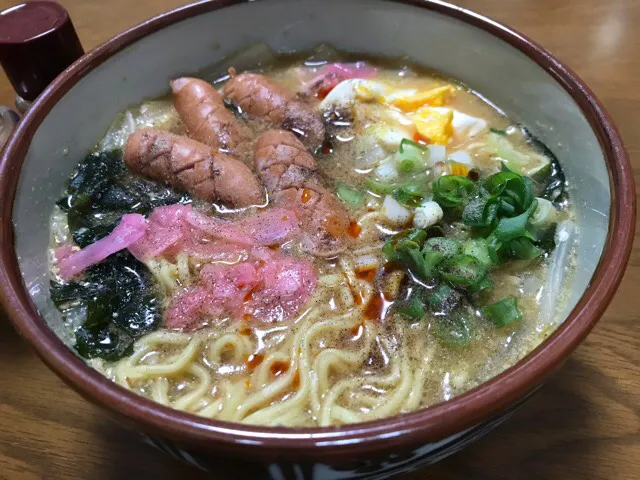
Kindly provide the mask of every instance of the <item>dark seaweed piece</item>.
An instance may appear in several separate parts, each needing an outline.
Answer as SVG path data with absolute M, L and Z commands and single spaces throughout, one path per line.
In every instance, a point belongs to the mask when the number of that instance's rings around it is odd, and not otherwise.
M 66 212 L 71 208 L 79 201 L 87 202 L 87 198 L 93 198 L 98 197 L 112 185 L 114 179 L 121 175 L 125 169 L 121 158 L 123 153 L 119 150 L 101 152 L 89 154 L 83 161 L 79 163 L 77 168 L 71 176 L 68 182 L 66 194 L 55 203 Z
M 108 235 L 119 222 L 121 218 L 128 211 L 117 210 L 113 211 L 105 210 L 100 210 L 95 208 L 94 199 L 87 195 L 79 195 L 77 199 L 76 203 L 71 206 L 67 213 L 67 218 L 70 231 L 76 244 L 83 248 L 92 243 Z
M 69 228 L 74 240 L 80 247 L 84 247 L 108 235 L 119 222 L 120 218 L 126 213 L 139 213 L 147 216 L 155 207 L 178 203 L 188 203 L 191 199 L 186 195 L 179 194 L 167 186 L 132 176 L 125 167 L 122 161 L 122 152 L 117 150 L 88 154 L 70 178 L 66 194 L 56 204 L 67 213 Z
M 449 314 L 463 303 L 464 297 L 462 293 L 445 283 L 442 283 L 433 289 L 428 299 L 429 306 L 432 313 L 440 316 Z
M 107 326 L 83 327 L 76 332 L 76 350 L 83 358 L 102 358 L 109 361 L 116 361 L 133 353 L 133 338 L 125 333 L 110 325 Z
M 553 224 L 541 233 L 540 232 L 538 245 L 544 252 L 551 253 L 555 248 L 555 233 L 557 228 L 557 224 Z
M 560 164 L 556 156 L 540 139 L 533 135 L 527 127 L 520 125 L 520 129 L 528 144 L 534 148 L 540 153 L 548 158 L 551 161 L 549 173 L 536 185 L 536 196 L 544 198 L 555 203 L 561 203 L 566 197 L 566 179 Z
M 113 256 L 106 262 L 98 264 L 91 268 L 87 276 L 94 283 L 101 283 L 106 289 L 101 298 L 105 302 L 105 310 L 115 314 L 112 321 L 130 334 L 134 336 L 144 333 L 155 326 L 158 307 L 156 287 L 153 277 L 144 264 L 138 261 L 128 252 L 122 252 Z
M 102 284 L 95 284 L 82 281 L 67 283 L 59 283 L 52 280 L 50 283 L 50 295 L 53 302 L 59 309 L 63 309 L 66 304 L 77 302 L 86 302 L 93 297 L 102 294 L 105 288 Z
M 105 209 L 112 210 L 116 210 L 131 209 L 137 204 L 141 202 L 140 196 L 135 192 L 125 188 L 121 185 L 116 184 L 112 184 L 102 193 L 99 200 L 99 204 Z
M 132 195 L 135 200 L 131 207 L 135 212 L 145 215 L 149 214 L 154 208 L 178 203 L 185 204 L 191 203 L 190 195 L 177 192 L 171 188 L 151 181 L 140 178 L 129 178 L 127 182 L 123 184 L 126 191 Z
M 65 304 L 76 302 L 87 307 L 87 315 L 83 324 L 76 332 L 76 346 L 78 353 L 87 358 L 101 357 L 110 360 L 120 358 L 125 355 L 134 340 L 159 326 L 161 319 L 161 305 L 158 292 L 152 275 L 144 265 L 127 252 L 123 251 L 88 269 L 83 280 L 74 281 L 67 284 L 51 282 L 51 298 L 59 308 L 64 309 Z
M 78 166 L 77 169 L 70 178 L 68 186 L 68 191 L 70 195 L 85 194 L 93 196 L 101 195 L 113 182 L 113 178 L 119 176 L 125 169 L 122 159 L 122 154 L 121 150 L 112 150 L 89 154 Z

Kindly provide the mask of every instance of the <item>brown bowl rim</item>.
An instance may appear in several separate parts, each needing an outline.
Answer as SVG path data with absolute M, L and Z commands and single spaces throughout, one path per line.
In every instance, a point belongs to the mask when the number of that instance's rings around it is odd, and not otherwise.
M 454 18 L 481 29 L 515 47 L 552 76 L 572 97 L 588 120 L 601 145 L 609 172 L 612 198 L 608 236 L 599 264 L 586 291 L 565 322 L 537 348 L 518 363 L 487 382 L 458 397 L 422 410 L 374 421 L 340 427 L 289 428 L 252 426 L 212 420 L 164 407 L 116 385 L 88 366 L 61 342 L 38 314 L 21 279 L 13 243 L 12 212 L 20 171 L 33 134 L 56 102 L 86 74 L 107 59 L 136 41 L 165 27 L 194 16 L 251 0 L 209 0 L 181 7 L 159 15 L 127 30 L 89 52 L 61 74 L 36 100 L 8 142 L 0 160 L 0 299 L 18 332 L 27 339 L 44 362 L 59 376 L 82 395 L 124 420 L 133 421 L 144 430 L 194 446 L 240 455 L 249 454 L 262 458 L 304 459 L 351 458 L 354 453 L 368 455 L 397 447 L 437 441 L 499 414 L 525 394 L 531 391 L 576 348 L 593 327 L 610 302 L 622 278 L 631 251 L 635 226 L 635 193 L 631 166 L 619 134 L 609 115 L 593 93 L 578 76 L 544 49 L 523 35 L 495 21 L 465 9 L 442 2 L 429 0 L 386 0 L 421 7 Z

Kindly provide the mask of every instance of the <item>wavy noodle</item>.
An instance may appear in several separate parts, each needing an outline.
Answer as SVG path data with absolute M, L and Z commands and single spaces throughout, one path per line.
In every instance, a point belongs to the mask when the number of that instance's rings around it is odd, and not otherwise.
M 179 281 L 182 286 L 187 286 L 191 284 L 191 277 L 190 260 L 187 254 L 182 253 L 177 255 L 176 259 L 176 263 L 177 275 Z
M 166 297 L 179 286 L 179 277 L 178 268 L 173 264 L 164 259 L 151 259 L 146 261 L 146 265 L 155 277 L 159 285 Z
M 287 365 L 286 371 L 288 371 L 291 366 L 291 357 L 283 352 L 277 351 L 268 355 L 255 371 L 252 375 L 250 381 L 251 385 L 259 387 L 264 387 L 272 381 L 272 369 L 279 364 Z
M 246 385 L 241 381 L 234 383 L 227 381 L 222 383 L 222 403 L 220 412 L 217 418 L 229 421 L 234 420 L 235 413 L 238 408 L 244 401 L 246 397 Z
M 194 376 L 197 380 L 191 382 L 189 391 L 175 400 L 174 401 L 172 406 L 177 409 L 184 410 L 192 409 L 193 406 L 199 403 L 204 396 L 211 383 L 211 377 L 208 370 L 202 366 L 197 364 L 189 365 L 188 373 Z
M 241 364 L 252 352 L 252 346 L 250 340 L 246 337 L 237 333 L 227 333 L 209 343 L 207 350 L 208 350 L 207 358 L 212 365 L 221 365 L 226 363 L 231 364 Z

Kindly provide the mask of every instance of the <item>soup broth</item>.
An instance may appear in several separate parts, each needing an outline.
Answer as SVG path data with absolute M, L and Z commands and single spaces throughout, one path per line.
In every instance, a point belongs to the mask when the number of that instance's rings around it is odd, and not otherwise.
M 477 92 L 452 79 L 412 65 L 347 58 L 347 63 L 323 61 L 316 52 L 311 58 L 285 57 L 253 70 L 255 78 L 229 67 L 229 74 L 208 78 L 219 94 L 178 79 L 172 83 L 173 96 L 143 102 L 120 115 L 93 152 L 79 165 L 52 216 L 51 253 L 52 296 L 76 340 L 75 348 L 93 367 L 126 389 L 170 407 L 221 420 L 273 426 L 328 426 L 371 420 L 416 410 L 453 398 L 507 369 L 537 346 L 556 326 L 572 273 L 576 231 L 560 165 L 546 147 Z M 202 166 L 213 169 L 211 184 L 188 176 Z M 226 190 L 214 181 L 226 171 L 240 183 Z M 253 189 L 265 202 L 247 199 Z

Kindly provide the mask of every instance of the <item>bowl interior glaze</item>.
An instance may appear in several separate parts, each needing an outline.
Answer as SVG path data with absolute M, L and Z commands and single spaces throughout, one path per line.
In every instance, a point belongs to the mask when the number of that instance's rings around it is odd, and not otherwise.
M 343 50 L 393 57 L 403 56 L 460 80 L 500 107 L 509 117 L 528 126 L 558 157 L 567 176 L 581 236 L 576 258 L 576 273 L 562 319 L 568 316 L 591 282 L 608 238 L 611 202 L 610 173 L 598 138 L 590 124 L 599 120 L 586 117 L 582 110 L 588 102 L 589 92 L 581 91 L 580 83 L 566 82 L 565 68 L 535 46 L 527 55 L 512 44 L 528 42 L 497 24 L 453 7 L 422 8 L 406 3 L 377 0 L 322 0 L 272 0 L 256 2 L 216 2 L 225 9 L 200 8 L 196 14 L 179 14 L 186 18 L 176 23 L 165 20 L 139 27 L 148 34 L 131 44 L 126 32 L 122 37 L 123 50 L 116 39 L 99 54 L 108 56 L 110 47 L 117 51 L 103 61 L 87 62 L 84 67 L 73 68 L 64 85 L 72 85 L 69 90 L 56 85 L 36 109 L 53 105 L 39 125 L 32 113 L 35 129 L 21 170 L 12 173 L 20 176 L 13 209 L 15 252 L 24 285 L 40 314 L 65 341 L 60 316 L 50 302 L 47 253 L 49 215 L 71 171 L 103 134 L 117 113 L 146 99 L 167 93 L 169 79 L 200 71 L 247 45 L 264 43 L 277 52 L 301 51 L 325 42 Z M 74 375 L 70 382 L 91 397 L 92 393 L 82 385 L 88 377 L 94 386 L 100 384 L 92 372 L 57 355 L 44 359 L 62 375 Z M 160 417 L 167 418 L 166 410 L 132 398 L 123 391 L 118 393 L 127 407 L 112 407 L 127 415 L 143 404 L 135 413 L 139 418 L 153 409 L 155 426 L 161 426 Z M 227 433 L 215 429 L 212 422 L 182 415 L 181 422 L 197 430 L 204 438 L 215 430 L 223 439 Z M 592 318 L 562 348 L 565 355 L 587 331 L 596 319 Z M 624 244 L 625 252 L 618 252 L 614 283 L 619 281 L 629 245 Z M 519 393 L 515 387 L 503 402 L 512 401 L 536 385 L 529 385 Z M 470 403 L 464 405 L 466 413 L 474 411 L 475 420 L 484 413 Z M 507 383 L 495 383 L 491 395 L 500 395 Z M 595 310 L 601 312 L 613 292 L 604 300 L 598 298 Z M 533 374 L 529 381 L 552 368 L 550 364 Z M 41 327 L 32 322 L 22 330 L 33 332 Z M 334 430 L 324 429 L 328 439 L 341 435 Z M 29 309 L 13 301 L 13 312 Z M 471 417 L 457 421 L 457 427 L 470 423 Z M 378 429 L 396 428 L 401 419 L 394 426 L 377 424 Z M 561 75 L 550 74 L 538 62 L 551 71 L 563 71 Z M 573 98 L 584 98 L 582 109 Z M 619 152 L 622 164 L 627 160 L 623 152 Z M 106 406 L 107 400 L 94 400 Z

